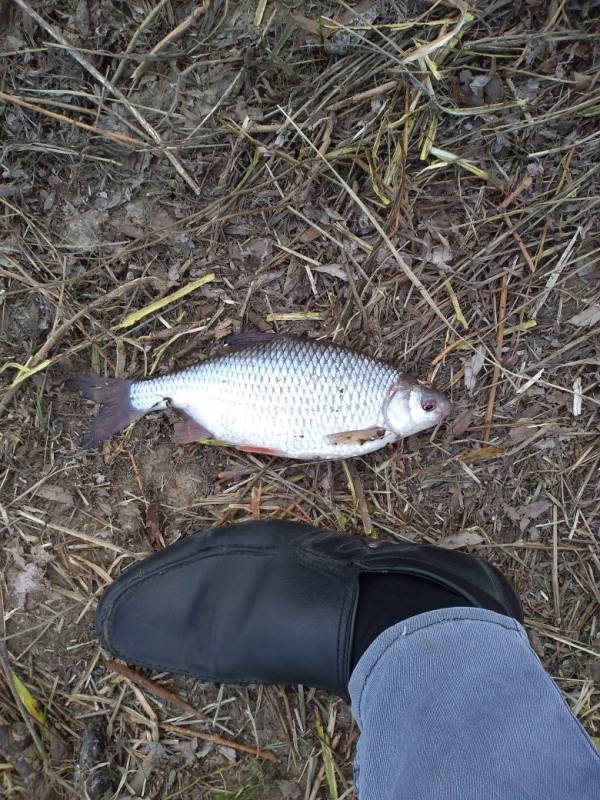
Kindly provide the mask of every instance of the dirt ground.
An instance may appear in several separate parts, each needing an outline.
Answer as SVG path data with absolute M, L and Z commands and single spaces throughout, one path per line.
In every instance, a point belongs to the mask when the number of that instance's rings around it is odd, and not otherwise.
M 221 687 L 110 665 L 93 635 L 94 607 L 103 588 L 134 560 L 212 524 L 284 516 L 336 530 L 460 547 L 489 559 L 510 577 L 523 599 L 531 643 L 590 735 L 600 737 L 600 516 L 599 5 L 588 0 L 501 0 L 475 3 L 367 0 L 354 9 L 344 3 L 67 0 L 31 3 L 0 1 L 0 457 L 1 591 L 5 637 L 0 654 L 0 793 L 7 798 L 108 797 L 282 799 L 354 798 L 351 758 L 358 732 L 343 701 L 303 687 Z M 438 429 L 353 462 L 309 464 L 242 454 L 231 449 L 173 444 L 169 415 L 152 415 L 95 451 L 81 451 L 78 443 L 95 409 L 63 388 L 64 377 L 81 372 L 137 377 L 163 373 L 208 357 L 231 332 L 259 328 L 331 339 L 392 361 L 448 390 L 455 405 L 450 419 Z M 268 751 L 260 759 L 238 745 Z

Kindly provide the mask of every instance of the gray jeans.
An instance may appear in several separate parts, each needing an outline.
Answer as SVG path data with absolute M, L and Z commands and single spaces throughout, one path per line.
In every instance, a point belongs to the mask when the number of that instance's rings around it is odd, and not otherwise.
M 349 684 L 353 713 L 362 732 L 357 745 L 356 782 L 360 800 L 600 800 L 600 755 L 531 648 L 522 625 L 508 617 L 481 609 L 449 608 L 418 615 L 388 629 L 373 642 L 355 667 Z

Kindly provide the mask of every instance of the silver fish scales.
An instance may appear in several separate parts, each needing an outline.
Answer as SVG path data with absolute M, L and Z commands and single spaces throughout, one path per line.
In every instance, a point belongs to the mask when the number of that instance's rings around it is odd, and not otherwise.
M 184 419 L 175 426 L 175 439 L 182 443 L 208 438 L 234 445 L 244 450 L 304 459 L 326 459 L 345 458 L 370 452 L 398 439 L 435 425 L 448 414 L 449 404 L 445 395 L 380 360 L 334 345 L 282 335 L 244 334 L 231 339 L 233 345 L 221 355 L 179 372 L 143 381 L 96 382 L 94 389 L 84 386 L 81 378 L 76 386 L 87 395 L 104 403 L 85 444 L 96 444 L 146 412 L 173 406 Z

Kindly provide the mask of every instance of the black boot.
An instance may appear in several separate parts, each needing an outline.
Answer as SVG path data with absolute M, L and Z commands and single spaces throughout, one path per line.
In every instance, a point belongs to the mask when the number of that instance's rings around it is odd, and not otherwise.
M 454 605 L 484 608 L 522 620 L 521 602 L 508 582 L 493 566 L 471 555 L 432 546 L 380 541 L 319 530 L 308 525 L 284 521 L 264 521 L 227 526 L 200 532 L 131 567 L 104 592 L 98 608 L 96 627 L 103 646 L 115 657 L 160 671 L 186 674 L 205 681 L 244 684 L 300 683 L 327 689 L 346 699 L 350 672 L 364 649 L 384 628 L 416 613 Z M 359 585 L 366 592 L 359 602 Z

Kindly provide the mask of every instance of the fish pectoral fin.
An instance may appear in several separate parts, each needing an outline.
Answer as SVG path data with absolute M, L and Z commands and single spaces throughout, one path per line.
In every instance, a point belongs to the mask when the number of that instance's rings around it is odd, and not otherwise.
M 369 428 L 335 433 L 331 434 L 326 437 L 331 444 L 336 445 L 361 445 L 373 441 L 384 438 L 387 432 L 385 428 L 377 427 L 374 426 Z
M 174 441 L 179 444 L 185 444 L 194 442 L 205 439 L 211 439 L 215 438 L 211 432 L 185 412 L 178 410 L 178 413 L 181 415 L 182 419 L 174 423 L 173 434 Z
M 273 332 L 247 331 L 237 334 L 233 334 L 225 338 L 224 342 L 228 350 L 241 350 L 273 340 L 278 334 Z

